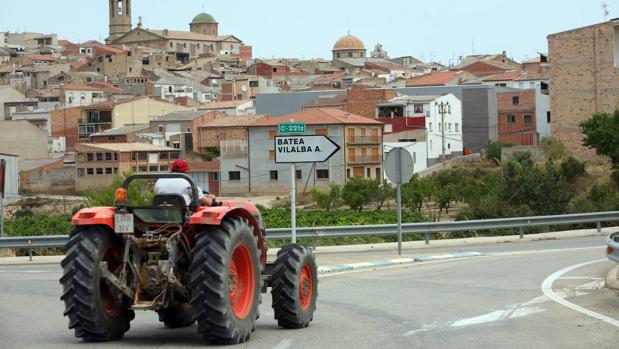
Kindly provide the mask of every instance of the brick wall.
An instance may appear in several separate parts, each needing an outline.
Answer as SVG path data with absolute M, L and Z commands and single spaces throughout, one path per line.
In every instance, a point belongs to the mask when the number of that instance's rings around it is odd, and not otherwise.
M 347 101 L 345 110 L 351 113 L 371 118 L 375 118 L 376 108 L 377 104 L 393 98 L 397 96 L 397 94 L 394 90 L 388 89 L 360 88 L 350 88 L 347 93 Z
M 67 151 L 74 150 L 78 137 L 78 124 L 81 114 L 81 110 L 78 108 L 70 108 L 66 109 L 62 109 L 51 111 L 51 133 L 52 137 L 66 137 L 66 143 Z
M 536 119 L 535 90 L 524 90 L 526 91 L 497 93 L 498 124 L 499 130 L 499 141 L 517 145 L 533 145 L 538 144 L 536 128 Z M 508 116 L 513 116 L 515 119 L 513 123 L 508 122 Z M 514 104 L 514 97 L 518 98 L 518 103 Z
M 614 26 L 619 23 L 610 21 L 604 23 L 555 34 L 548 36 L 550 75 L 550 86 L 551 122 L 552 136 L 562 140 L 570 153 L 581 159 L 590 160 L 599 160 L 594 151 L 582 146 L 582 135 L 579 124 L 597 112 L 613 113 L 619 100 L 619 70 L 614 67 Z

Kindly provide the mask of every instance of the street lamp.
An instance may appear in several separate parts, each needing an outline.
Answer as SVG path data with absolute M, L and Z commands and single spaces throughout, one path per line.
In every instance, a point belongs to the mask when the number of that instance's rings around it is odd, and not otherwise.
M 437 108 L 438 112 L 441 116 L 441 125 L 442 149 L 442 161 L 444 167 L 446 163 L 445 156 L 445 114 L 451 114 L 451 106 L 449 102 L 445 102 L 441 101 L 440 103 L 435 103 L 435 107 Z

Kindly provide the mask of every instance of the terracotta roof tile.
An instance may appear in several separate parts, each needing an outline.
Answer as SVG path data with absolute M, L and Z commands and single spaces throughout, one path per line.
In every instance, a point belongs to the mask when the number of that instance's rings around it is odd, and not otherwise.
M 406 87 L 425 86 L 439 86 L 444 85 L 456 78 L 464 72 L 461 71 L 446 71 L 442 72 L 436 72 L 424 75 L 411 79 L 407 80 Z
M 275 118 L 264 119 L 250 125 L 250 127 L 263 127 L 276 126 L 282 122 L 286 122 L 292 119 L 295 122 L 300 122 L 311 125 L 325 125 L 332 124 L 336 125 L 345 124 L 369 124 L 382 125 L 383 123 L 373 119 L 350 113 L 338 109 L 320 108 L 315 109 L 311 109 Z
M 248 115 L 230 116 L 224 115 L 226 116 L 220 116 L 211 121 L 205 124 L 200 128 L 225 127 L 241 127 L 246 126 L 270 117 L 267 115 Z
M 513 71 L 509 71 L 502 73 L 491 75 L 483 79 L 484 82 L 489 81 L 503 81 L 516 80 L 520 77 L 521 73 L 521 71 L 515 70 Z

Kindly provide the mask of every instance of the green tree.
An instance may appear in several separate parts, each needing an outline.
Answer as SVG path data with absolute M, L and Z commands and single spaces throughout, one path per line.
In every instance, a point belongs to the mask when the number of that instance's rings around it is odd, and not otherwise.
M 396 189 L 392 185 L 385 181 L 379 185 L 377 181 L 375 181 L 378 186 L 376 190 L 375 194 L 372 199 L 372 203 L 376 205 L 377 210 L 381 210 L 385 202 L 390 200 L 394 198 L 396 193 Z
M 350 208 L 359 212 L 370 203 L 375 195 L 378 188 L 377 182 L 372 180 L 367 180 L 361 177 L 353 177 L 347 181 L 342 190 L 342 199 Z
M 617 184 L 619 184 L 619 110 L 616 110 L 613 115 L 606 113 L 599 113 L 595 114 L 589 119 L 582 122 L 580 126 L 584 134 L 583 145 L 587 146 L 596 150 L 597 155 L 610 157 L 613 168 L 612 176 Z
M 559 139 L 550 137 L 547 137 L 542 139 L 540 143 L 542 151 L 547 159 L 557 160 L 561 159 L 566 156 L 567 152 L 566 153 L 566 148 L 563 142 Z
M 561 171 L 561 175 L 570 183 L 574 182 L 578 178 L 586 173 L 585 167 L 585 163 L 578 160 L 571 156 L 562 161 L 560 165 Z
M 126 177 L 130 175 L 130 173 L 126 173 L 113 179 L 113 183 L 109 187 L 101 189 L 89 191 L 86 194 L 88 202 L 88 206 L 92 207 L 113 206 L 115 199 L 115 192 L 117 188 L 121 187 Z M 129 184 L 128 197 L 130 204 L 135 206 L 142 205 L 151 205 L 153 200 L 154 194 L 153 185 L 145 180 L 134 180 Z
M 501 152 L 502 146 L 500 142 L 489 141 L 486 148 L 486 159 L 489 161 L 493 162 L 498 165 L 501 163 Z
M 341 199 L 341 186 L 335 184 L 331 184 L 331 187 L 328 192 L 322 191 L 315 189 L 312 190 L 312 196 L 314 200 L 320 208 L 328 211 L 332 208 L 336 207 Z

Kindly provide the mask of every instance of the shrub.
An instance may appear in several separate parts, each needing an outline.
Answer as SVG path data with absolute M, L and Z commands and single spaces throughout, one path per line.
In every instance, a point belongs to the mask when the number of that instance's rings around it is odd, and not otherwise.
M 342 199 L 350 208 L 359 212 L 371 202 L 373 197 L 375 197 L 379 187 L 378 182 L 373 180 L 367 180 L 361 177 L 353 177 L 347 181 L 342 190 Z

